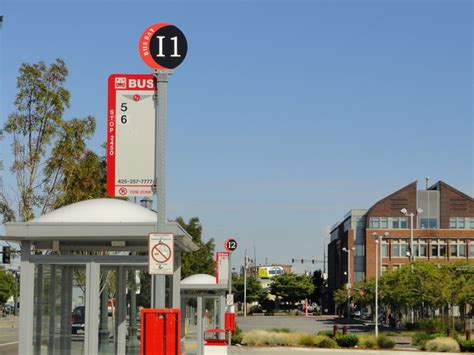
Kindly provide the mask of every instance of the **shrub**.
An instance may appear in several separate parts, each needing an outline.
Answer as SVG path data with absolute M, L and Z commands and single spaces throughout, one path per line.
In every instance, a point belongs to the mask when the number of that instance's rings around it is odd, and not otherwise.
M 235 331 L 233 335 L 232 334 L 231 342 L 234 344 L 241 344 L 242 342 L 242 332 L 241 328 L 237 326 Z
M 287 338 L 288 338 L 286 333 L 267 332 L 269 334 L 265 337 L 264 342 L 265 345 L 274 346 L 286 346 L 288 343 Z
M 299 340 L 299 344 L 305 346 L 314 346 L 318 344 L 318 342 L 316 338 L 316 336 L 314 336 L 307 334 L 302 334 Z
M 319 342 L 318 347 L 323 348 L 336 348 L 337 346 L 337 344 L 335 340 L 330 338 L 324 338 Z
M 355 335 L 338 335 L 335 339 L 339 347 L 354 347 L 358 344 L 359 340 L 359 338 Z
M 472 340 L 460 340 L 459 343 L 461 352 L 474 352 L 474 339 Z
M 416 330 L 415 328 L 415 324 L 412 322 L 406 322 L 405 324 L 405 328 L 407 331 L 411 331 Z
M 264 338 L 268 332 L 261 330 L 253 330 L 248 332 L 244 332 L 242 336 L 242 344 L 244 344 L 252 346 L 259 346 L 264 345 Z
M 318 332 L 317 335 L 322 336 L 333 337 L 333 331 L 331 330 L 322 330 Z M 339 332 L 337 333 L 342 335 L 342 331 L 337 331 Z
M 426 342 L 435 338 L 436 338 L 436 334 L 431 334 L 420 332 L 416 332 L 412 337 L 412 345 L 414 345 L 421 346 L 419 347 L 423 350 L 425 350 L 425 346 Z
M 430 340 L 427 342 L 425 347 L 427 351 L 446 352 L 457 352 L 461 349 L 457 341 L 451 338 L 447 337 L 437 337 L 437 338 Z
M 387 338 L 382 336 L 377 339 L 377 344 L 379 348 L 386 349 L 390 349 L 394 348 L 395 344 L 391 339 Z
M 287 328 L 274 328 L 270 331 L 274 332 L 281 333 L 290 333 L 290 330 Z
M 307 335 L 308 334 L 300 333 L 286 333 L 285 335 L 287 339 L 287 345 L 290 346 L 297 346 L 301 345 L 300 340 L 303 336 Z
M 373 349 L 377 347 L 377 339 L 372 335 L 368 335 L 362 334 L 359 338 L 359 344 L 361 348 L 369 349 Z
M 412 324 L 413 329 L 411 330 L 418 330 L 426 332 L 431 334 L 440 333 L 445 333 L 446 331 L 446 327 L 444 323 L 440 320 L 436 319 L 428 319 L 424 320 L 415 321 L 413 325 Z

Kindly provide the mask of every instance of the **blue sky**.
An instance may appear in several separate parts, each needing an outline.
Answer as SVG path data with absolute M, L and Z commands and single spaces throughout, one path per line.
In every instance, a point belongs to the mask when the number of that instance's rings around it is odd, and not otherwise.
M 325 231 L 352 208 L 367 208 L 381 198 L 416 179 L 422 188 L 426 175 L 433 181 L 442 180 L 474 196 L 473 171 L 472 71 L 472 3 L 468 1 L 244 1 L 240 2 L 194 1 L 145 2 L 135 1 L 74 1 L 32 2 L 3 0 L 0 10 L 5 17 L 1 32 L 1 89 L 0 124 L 13 109 L 17 69 L 22 62 L 52 61 L 59 57 L 65 60 L 70 72 L 67 86 L 72 96 L 72 104 L 65 116 L 69 118 L 93 114 L 97 119 L 97 132 L 89 147 L 102 154 L 100 146 L 105 140 L 107 77 L 113 73 L 150 73 L 138 55 L 137 44 L 142 31 L 150 24 L 164 22 L 175 24 L 186 34 L 189 46 L 187 58 L 170 80 L 167 158 L 167 216 L 201 217 L 206 238 L 215 238 L 219 251 L 226 237 L 233 236 L 241 243 L 235 257 L 241 259 L 245 248 L 252 251 L 255 244 L 258 262 L 289 262 L 291 258 L 322 259 Z M 5 138 L 0 144 L 0 158 L 9 166 L 9 141 Z M 3 174 L 6 184 L 14 183 L 6 170 Z

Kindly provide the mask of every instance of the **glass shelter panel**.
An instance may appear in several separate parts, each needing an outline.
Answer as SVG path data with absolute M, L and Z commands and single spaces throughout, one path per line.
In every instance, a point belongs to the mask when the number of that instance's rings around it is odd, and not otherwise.
M 124 354 L 131 355 L 140 354 L 140 308 L 149 308 L 149 294 L 143 291 L 149 290 L 150 278 L 147 272 L 139 268 L 134 268 L 119 266 L 101 266 L 100 274 L 99 331 L 99 349 L 98 354 L 103 355 Z
M 47 355 L 65 355 L 85 354 L 84 343 L 85 315 L 85 266 L 37 264 L 35 269 L 33 343 L 34 355 Z
M 183 349 L 185 353 L 193 355 L 198 354 L 198 339 L 197 335 L 198 333 L 197 298 L 188 298 L 182 299 L 182 305 L 181 303 L 182 311 L 182 334 L 185 340 L 184 339 Z

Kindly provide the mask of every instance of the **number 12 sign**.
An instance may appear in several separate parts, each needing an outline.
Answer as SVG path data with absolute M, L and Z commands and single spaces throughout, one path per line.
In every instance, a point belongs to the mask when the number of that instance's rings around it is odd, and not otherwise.
M 154 179 L 154 157 L 155 123 L 154 93 L 156 89 L 156 80 L 152 74 L 111 74 L 108 79 L 107 144 L 107 192 L 109 196 L 153 196 L 152 189 Z

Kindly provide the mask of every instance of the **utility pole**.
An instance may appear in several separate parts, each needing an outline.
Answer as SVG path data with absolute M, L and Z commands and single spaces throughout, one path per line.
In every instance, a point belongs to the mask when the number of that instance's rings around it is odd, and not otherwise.
M 246 317 L 247 313 L 247 249 L 245 249 L 244 258 L 244 300 L 243 309 L 244 313 L 244 317 Z

